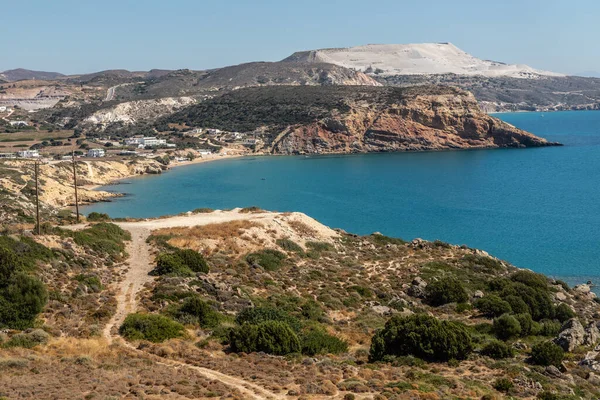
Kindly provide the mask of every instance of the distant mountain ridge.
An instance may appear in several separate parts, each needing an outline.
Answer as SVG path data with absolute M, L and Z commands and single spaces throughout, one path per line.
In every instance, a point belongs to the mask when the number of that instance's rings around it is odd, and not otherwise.
M 480 75 L 488 77 L 501 77 L 530 78 L 537 75 L 542 76 L 565 76 L 562 74 L 540 70 L 521 64 L 508 64 L 500 62 L 478 59 L 450 43 L 421 43 L 419 44 L 374 44 L 345 48 L 339 48 L 321 49 L 297 52 L 282 61 L 287 62 L 306 62 L 329 63 L 358 70 L 367 73 L 385 76 L 394 75 L 426 75 L 445 74 L 468 75 Z
M 0 79 L 6 81 L 10 82 L 14 81 L 35 79 L 42 80 L 51 80 L 63 77 L 66 77 L 63 74 L 55 72 L 37 71 L 20 68 L 5 71 L 0 73 Z

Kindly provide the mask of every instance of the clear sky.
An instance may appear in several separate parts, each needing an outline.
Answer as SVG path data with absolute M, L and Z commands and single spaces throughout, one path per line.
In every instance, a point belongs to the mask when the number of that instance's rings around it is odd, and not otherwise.
M 91 72 L 108 69 L 148 70 L 153 68 L 176 69 L 205 69 L 253 61 L 274 61 L 282 59 L 295 51 L 328 47 L 344 47 L 373 43 L 451 42 L 477 57 L 512 63 L 523 63 L 538 68 L 567 73 L 600 70 L 600 54 L 598 43 L 600 36 L 600 1 L 596 0 L 476 0 L 208 0 L 101 0 L 0 0 L 0 71 L 20 67 L 30 69 L 62 72 L 67 74 Z

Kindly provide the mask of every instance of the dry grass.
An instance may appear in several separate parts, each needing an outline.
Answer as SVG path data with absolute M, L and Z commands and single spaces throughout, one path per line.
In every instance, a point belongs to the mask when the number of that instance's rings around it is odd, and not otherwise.
M 155 232 L 155 235 L 162 235 L 191 237 L 205 239 L 212 239 L 214 240 L 232 238 L 241 236 L 245 231 L 254 227 L 261 227 L 262 225 L 253 221 L 239 220 L 229 222 L 195 226 L 197 227 L 189 228 L 185 227 L 161 229 Z
M 299 234 L 302 236 L 317 236 L 317 231 L 302 221 L 289 219 L 291 220 L 287 220 L 288 225 Z

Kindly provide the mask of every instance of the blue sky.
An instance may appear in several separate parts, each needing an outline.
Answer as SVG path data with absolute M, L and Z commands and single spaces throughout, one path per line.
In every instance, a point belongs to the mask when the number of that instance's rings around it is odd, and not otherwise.
M 252 61 L 277 61 L 298 50 L 328 47 L 343 47 L 372 43 L 451 42 L 477 57 L 507 62 L 528 64 L 537 68 L 569 73 L 600 69 L 600 54 L 598 50 L 600 3 L 596 0 L 580 0 L 573 2 L 553 0 L 462 0 L 456 1 L 370 0 L 306 0 L 300 1 L 276 0 L 152 0 L 138 1 L 32 0 L 26 1 L 0 0 L 0 71 L 19 67 L 72 74 L 111 69 L 147 70 L 153 68 L 177 69 L 181 68 L 206 69 Z

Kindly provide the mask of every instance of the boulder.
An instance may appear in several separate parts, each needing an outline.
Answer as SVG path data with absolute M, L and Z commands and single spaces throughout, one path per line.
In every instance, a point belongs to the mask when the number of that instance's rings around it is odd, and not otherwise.
M 423 279 L 420 277 L 415 277 L 412 282 L 412 285 L 425 287 L 427 286 L 427 282 Z
M 555 295 L 556 300 L 563 302 L 567 299 L 567 297 L 565 293 L 561 292 L 557 292 Z
M 556 366 L 552 365 L 545 368 L 545 374 L 553 378 L 561 378 L 563 374 L 561 372 Z
M 579 285 L 578 285 L 573 288 L 573 292 L 577 293 L 578 294 L 587 294 L 591 292 L 591 288 L 590 285 L 586 284 L 581 284 Z
M 425 298 L 426 296 L 426 287 L 423 286 L 413 285 L 407 290 L 407 294 L 412 297 L 419 298 Z
M 600 331 L 597 326 L 596 322 L 591 322 L 585 329 L 584 341 L 583 344 L 587 346 L 596 346 L 600 339 Z
M 600 375 L 593 373 L 595 372 L 590 372 L 587 378 L 587 381 L 591 384 L 595 386 L 600 386 Z
M 583 326 L 577 319 L 573 318 L 566 322 L 562 327 L 558 337 L 554 339 L 554 342 L 563 348 L 564 351 L 569 352 L 573 351 L 577 347 L 584 343 L 585 335 L 585 331 Z
M 483 298 L 484 296 L 484 295 L 483 291 L 479 290 L 478 290 L 474 292 L 473 297 L 476 299 Z

